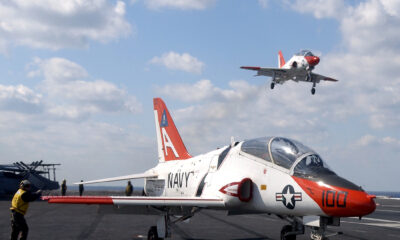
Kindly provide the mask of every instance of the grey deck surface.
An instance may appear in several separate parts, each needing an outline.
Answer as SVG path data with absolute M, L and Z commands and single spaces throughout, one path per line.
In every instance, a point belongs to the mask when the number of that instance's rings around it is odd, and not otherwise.
M 96 205 L 69 205 L 49 204 L 45 202 L 33 202 L 26 217 L 30 228 L 29 240 L 64 239 L 94 239 L 98 240 L 107 239 L 145 239 L 150 226 L 155 225 L 158 216 L 149 216 L 118 214 L 98 214 Z M 172 239 L 279 239 L 280 228 L 287 223 L 274 216 L 260 215 L 226 216 L 225 212 L 208 210 L 203 210 L 193 217 L 189 223 L 181 223 L 173 228 Z M 329 239 L 400 239 L 400 200 L 378 199 L 379 206 L 375 212 L 360 221 L 354 218 L 343 218 L 340 227 L 330 227 L 334 231 L 343 231 L 343 235 L 333 237 Z M 9 239 L 10 227 L 10 213 L 9 209 L 10 201 L 0 201 L 0 239 Z M 296 239 L 309 239 L 308 230 L 305 235 L 301 235 Z

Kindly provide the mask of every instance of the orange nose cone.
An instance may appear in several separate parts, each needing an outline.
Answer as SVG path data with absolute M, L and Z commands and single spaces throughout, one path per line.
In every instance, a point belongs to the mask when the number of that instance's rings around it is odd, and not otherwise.
M 354 209 L 356 209 L 356 213 L 358 216 L 362 216 L 370 214 L 375 211 L 376 207 L 376 204 L 374 200 L 375 199 L 375 195 L 369 195 L 365 193 L 365 195 L 361 198 L 358 199 L 358 201 L 354 202 Z
M 320 58 L 316 56 L 306 56 L 305 58 L 310 66 L 314 66 L 318 64 L 320 60 Z
M 376 204 L 374 200 L 377 197 L 374 195 L 368 195 L 367 194 L 366 199 L 364 203 L 365 214 L 363 215 L 367 215 L 375 211 L 376 207 Z

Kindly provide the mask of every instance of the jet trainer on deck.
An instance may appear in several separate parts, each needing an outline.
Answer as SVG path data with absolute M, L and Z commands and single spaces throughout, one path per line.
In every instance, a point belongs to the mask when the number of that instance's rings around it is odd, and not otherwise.
M 107 182 L 143 178 L 145 196 L 63 196 L 47 196 L 42 198 L 50 203 L 115 205 L 122 210 L 129 208 L 129 213 L 161 215 L 156 225 L 149 228 L 148 239 L 161 239 L 170 236 L 172 225 L 188 219 L 203 209 L 225 210 L 232 214 L 258 214 L 271 213 L 290 223 L 281 229 L 281 239 L 296 239 L 296 235 L 304 234 L 306 226 L 311 228 L 311 239 L 325 239 L 327 226 L 339 226 L 341 217 L 360 217 L 372 213 L 376 207 L 374 200 L 375 196 L 367 193 L 360 187 L 341 177 L 331 170 L 318 153 L 297 141 L 282 137 L 263 137 L 237 142 L 233 141 L 228 146 L 193 157 L 189 154 L 166 106 L 160 98 L 154 98 L 154 109 L 158 148 L 158 165 L 143 173 L 84 182 L 83 184 Z
M 311 92 L 314 96 L 316 89 L 315 91 L 316 84 L 322 80 L 327 81 L 332 81 L 336 82 L 338 80 L 318 74 L 311 72 L 319 62 L 320 58 L 314 55 L 311 51 L 307 50 L 303 50 L 293 56 L 288 62 L 285 62 L 284 58 L 281 51 L 279 51 L 278 56 L 278 64 L 279 68 L 256 67 L 250 66 L 243 66 L 240 68 L 244 69 L 257 71 L 257 76 L 265 76 L 272 77 L 272 81 L 270 86 L 272 90 L 276 83 L 281 84 L 289 80 L 292 80 L 296 82 L 300 81 L 309 82 L 313 84 Z

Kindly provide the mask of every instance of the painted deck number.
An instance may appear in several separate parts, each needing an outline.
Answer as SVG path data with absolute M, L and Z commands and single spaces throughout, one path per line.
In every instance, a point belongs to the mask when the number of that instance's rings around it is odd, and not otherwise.
M 346 206 L 347 195 L 348 193 L 344 191 L 340 191 L 328 190 L 327 191 L 323 190 L 322 195 L 322 206 L 331 207 L 338 207 L 345 208 Z

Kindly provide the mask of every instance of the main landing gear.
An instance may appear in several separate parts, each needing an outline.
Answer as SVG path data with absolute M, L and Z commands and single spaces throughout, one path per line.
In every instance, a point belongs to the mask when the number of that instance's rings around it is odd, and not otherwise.
M 171 226 L 180 222 L 187 220 L 192 217 L 195 213 L 199 211 L 201 209 L 196 208 L 192 208 L 192 209 L 183 213 L 181 212 L 178 214 L 181 216 L 172 220 L 170 216 L 171 212 L 167 210 L 163 214 L 158 220 L 157 222 L 157 226 L 151 226 L 148 232 L 148 236 L 147 239 L 150 240 L 162 240 L 162 239 L 171 237 Z
M 282 240 L 296 240 L 296 235 L 292 235 L 291 232 L 293 232 L 293 229 L 291 225 L 286 225 L 282 228 L 280 238 Z
M 273 82 L 271 82 L 270 88 L 273 89 L 274 89 L 275 83 Z
M 316 88 L 316 83 L 314 80 L 313 85 L 313 86 L 311 90 L 311 94 L 314 95 L 316 91 L 315 86 Z
M 311 74 L 311 71 L 308 71 L 306 76 L 305 80 L 309 82 L 313 82 L 313 85 L 311 90 L 311 94 L 314 95 L 316 91 L 315 86 L 316 88 L 316 83 L 313 78 Z

